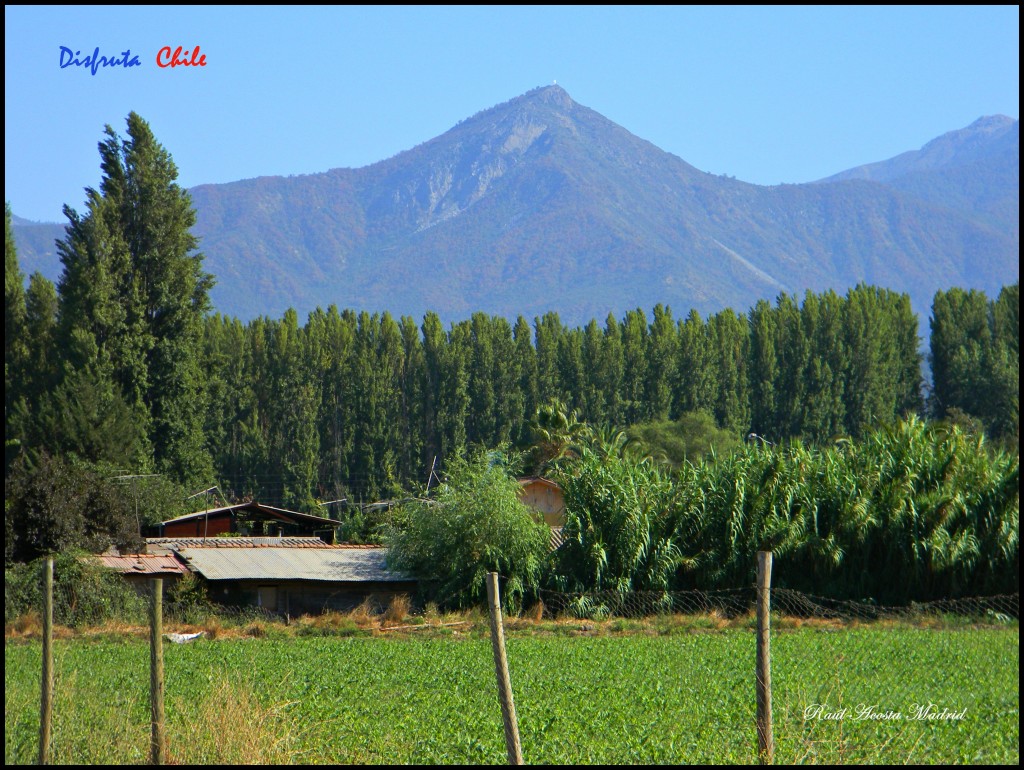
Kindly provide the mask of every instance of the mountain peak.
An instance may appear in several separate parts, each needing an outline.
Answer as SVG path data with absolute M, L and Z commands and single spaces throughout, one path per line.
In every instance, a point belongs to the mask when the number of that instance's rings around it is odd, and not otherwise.
M 844 171 L 819 181 L 830 182 L 853 179 L 860 179 L 881 182 L 891 182 L 907 175 L 944 169 L 960 168 L 1003 152 L 1019 152 L 1017 127 L 1020 122 L 1004 115 L 992 115 L 979 118 L 966 127 L 945 133 L 922 146 L 920 150 L 906 152 L 887 160 L 868 164 Z
M 495 110 L 501 110 L 511 107 L 555 108 L 557 110 L 565 110 L 572 109 L 576 104 L 565 90 L 556 84 L 545 86 L 540 86 L 532 89 L 519 96 L 477 114 L 482 115 L 487 114 Z
M 556 84 L 548 86 L 543 86 L 533 89 L 523 96 L 535 98 L 533 99 L 563 107 L 571 107 L 574 103 L 568 93 L 561 87 Z
M 927 308 L 936 290 L 954 285 L 994 292 L 1019 277 L 1019 122 L 1000 116 L 987 116 L 927 147 L 846 174 L 887 184 L 755 186 L 698 171 L 570 97 L 564 88 L 552 83 L 532 89 L 462 121 L 439 136 L 368 167 L 291 178 L 269 177 L 190 189 L 197 216 L 195 230 L 219 284 L 211 295 L 219 310 L 228 315 L 278 314 L 291 307 L 302 313 L 327 304 L 415 316 L 434 308 L 450 321 L 477 311 L 530 318 L 556 309 L 564 323 L 576 324 L 658 304 L 707 315 L 727 307 L 742 310 L 762 298 L 869 283 L 909 293 L 917 310 Z M 15 224 L 20 259 L 31 248 L 40 258 L 24 261 L 27 273 L 51 264 L 47 277 L 60 275 L 60 260 L 52 244 L 64 229 Z
M 969 131 L 991 133 L 1003 130 L 1008 128 L 1018 121 L 1005 115 L 1000 114 L 981 117 L 968 126 L 965 130 Z

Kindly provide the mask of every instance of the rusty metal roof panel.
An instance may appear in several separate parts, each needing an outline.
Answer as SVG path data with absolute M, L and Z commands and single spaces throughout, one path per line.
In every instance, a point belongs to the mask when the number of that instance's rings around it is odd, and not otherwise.
M 278 547 L 303 548 L 319 548 L 330 547 L 321 538 L 312 536 L 302 537 L 208 537 L 187 536 L 189 537 L 172 537 L 146 538 L 147 548 L 153 549 L 174 550 L 185 547 L 245 548 L 273 546 Z
M 296 548 L 267 546 L 244 548 L 219 548 L 207 547 L 181 547 L 178 551 L 190 568 L 209 580 L 301 580 L 343 582 L 391 582 L 409 580 L 407 576 L 388 570 L 385 566 L 386 548 L 353 548 L 342 546 L 325 546 L 318 548 Z
M 94 558 L 103 566 L 127 574 L 149 574 L 153 575 L 168 574 L 183 574 L 189 571 L 174 555 L 135 554 L 117 555 L 106 554 Z

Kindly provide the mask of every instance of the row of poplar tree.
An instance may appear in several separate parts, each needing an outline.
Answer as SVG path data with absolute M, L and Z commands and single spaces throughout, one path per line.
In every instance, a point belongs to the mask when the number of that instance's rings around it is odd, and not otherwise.
M 7 210 L 5 284 L 5 430 L 8 476 L 14 459 L 44 452 L 125 469 L 132 474 L 159 473 L 193 489 L 217 484 L 227 495 L 313 511 L 318 500 L 374 500 L 423 489 L 430 471 L 471 446 L 530 445 L 532 422 L 541 406 L 559 401 L 589 424 L 625 427 L 705 412 L 734 435 L 822 442 L 838 436 L 861 437 L 874 427 L 913 413 L 969 420 L 993 436 L 1015 440 L 1018 430 L 1019 357 L 1018 285 L 1007 287 L 992 301 L 981 292 L 955 289 L 935 295 L 931 325 L 932 390 L 925 394 L 917 318 L 907 296 L 864 284 L 850 290 L 760 301 L 744 315 L 728 309 L 703 319 L 695 310 L 678 320 L 662 305 L 570 329 L 553 313 L 514 322 L 481 313 L 446 327 L 434 312 L 421 319 L 317 308 L 301 326 L 296 313 L 244 322 L 210 313 L 211 285 L 191 230 L 196 218 L 188 194 L 176 184 L 176 166 L 143 119 L 131 113 L 125 139 L 108 127 L 100 147 L 102 179 L 99 189 L 88 189 L 85 214 L 65 208 L 69 223 L 58 248 L 64 269 L 57 286 L 35 273 L 24 289 Z

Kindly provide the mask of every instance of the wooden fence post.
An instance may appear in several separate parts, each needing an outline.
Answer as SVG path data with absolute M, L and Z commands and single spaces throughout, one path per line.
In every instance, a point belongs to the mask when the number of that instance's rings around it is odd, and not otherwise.
M 162 643 L 162 593 L 163 579 L 155 578 L 150 580 L 152 591 L 150 626 L 151 658 L 151 762 L 155 765 L 165 764 L 164 719 L 164 677 Z
M 41 693 L 39 764 L 44 765 L 49 764 L 51 736 L 53 689 L 54 680 L 52 644 L 53 626 L 53 556 L 46 558 L 44 569 L 44 594 Z
M 508 762 L 512 765 L 524 765 L 521 750 L 517 720 L 506 657 L 497 573 L 492 572 L 487 574 L 487 588 L 490 619 L 492 645 L 504 726 L 504 730 Z
M 757 710 L 756 719 L 758 742 L 758 756 L 760 764 L 772 764 L 774 757 L 774 747 L 772 713 L 770 652 L 770 596 L 772 552 L 760 551 L 757 554 L 757 628 L 756 695 Z

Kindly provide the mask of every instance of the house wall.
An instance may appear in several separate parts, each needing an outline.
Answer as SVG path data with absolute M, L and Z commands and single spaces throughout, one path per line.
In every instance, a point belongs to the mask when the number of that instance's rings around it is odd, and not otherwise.
M 219 514 L 213 516 L 180 522 L 163 524 L 162 537 L 213 537 L 230 533 L 232 528 L 232 522 L 230 514 Z
M 412 598 L 417 588 L 415 581 L 334 583 L 321 581 L 232 581 L 225 580 L 208 582 L 208 597 L 214 602 L 227 605 L 263 607 L 271 612 L 296 616 L 307 614 L 321 614 L 327 611 L 351 611 L 367 600 L 376 611 L 384 611 L 396 595 L 404 595 Z
M 163 581 L 163 593 L 166 598 L 168 589 L 176 584 L 182 577 L 182 573 L 147 574 L 127 573 L 122 572 L 121 575 L 126 581 L 130 583 L 139 594 L 147 597 L 151 595 L 151 579 L 160 577 Z
M 519 496 L 523 503 L 543 514 L 544 523 L 550 526 L 564 526 L 564 498 L 561 490 L 555 486 L 541 482 L 533 482 L 523 486 Z

